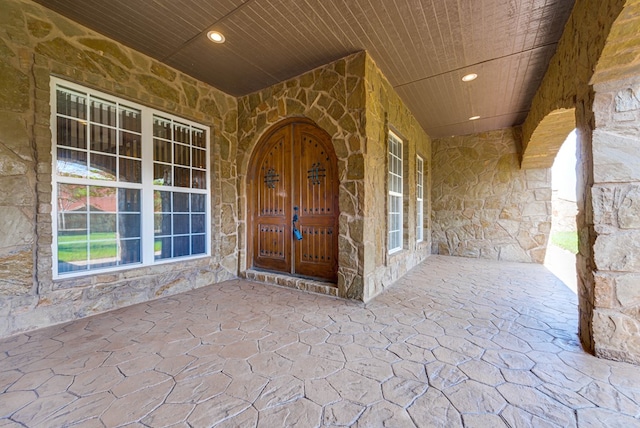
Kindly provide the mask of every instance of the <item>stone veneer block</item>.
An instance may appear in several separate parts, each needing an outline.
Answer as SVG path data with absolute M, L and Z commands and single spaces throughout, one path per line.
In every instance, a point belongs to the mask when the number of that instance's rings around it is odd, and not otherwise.
M 640 146 L 640 139 L 621 135 L 600 129 L 596 129 L 593 134 L 593 146 L 594 180 L 597 183 L 626 182 L 640 181 L 640 158 L 636 155 Z
M 621 275 L 616 278 L 616 296 L 620 305 L 627 307 L 640 306 L 640 273 L 635 273 L 633 274 L 625 274 Z
M 606 235 L 598 235 L 594 248 L 596 266 L 600 270 L 635 272 L 640 272 L 640 230 L 635 230 Z
M 432 252 L 441 254 L 502 260 L 542 263 L 549 236 L 551 219 L 551 178 L 549 169 L 535 169 L 521 170 L 517 161 L 519 130 L 514 128 L 459 137 L 445 138 L 434 141 L 432 186 L 433 204 L 433 241 Z

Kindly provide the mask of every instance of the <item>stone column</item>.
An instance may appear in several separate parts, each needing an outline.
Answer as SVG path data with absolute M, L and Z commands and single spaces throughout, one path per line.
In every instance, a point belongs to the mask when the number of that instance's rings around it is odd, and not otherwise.
M 595 260 L 592 327 L 594 350 L 597 356 L 640 364 L 640 76 L 630 79 L 594 85 L 595 99 L 593 108 L 595 115 L 595 129 L 593 133 L 593 156 L 594 180 L 592 191 L 593 220 L 596 236 L 593 252 Z

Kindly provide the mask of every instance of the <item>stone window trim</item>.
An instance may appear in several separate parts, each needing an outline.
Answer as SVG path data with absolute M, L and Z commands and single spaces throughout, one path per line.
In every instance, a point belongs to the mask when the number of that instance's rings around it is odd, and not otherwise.
M 387 223 L 387 239 L 388 255 L 391 256 L 403 250 L 405 246 L 404 243 L 404 220 L 405 208 L 404 181 L 405 177 L 404 170 L 404 149 L 406 142 L 393 130 L 389 128 L 387 140 L 387 196 L 388 200 Z
M 424 159 L 420 155 L 416 155 L 416 242 L 418 243 L 423 242 L 424 238 Z
M 52 190 L 52 275 L 54 281 L 151 266 L 211 257 L 211 192 L 210 127 L 125 99 L 56 77 L 51 75 Z M 60 218 L 75 216 L 79 226 L 76 237 L 69 239 L 66 233 L 68 224 L 59 223 Z M 158 144 L 168 147 L 169 159 L 157 160 Z M 173 180 L 157 180 L 156 173 L 168 171 Z M 66 208 L 58 203 L 66 195 L 71 202 Z M 92 251 L 101 246 L 103 253 L 92 258 Z M 161 126 L 170 131 L 168 135 L 161 135 Z M 138 121 L 131 126 L 131 116 Z

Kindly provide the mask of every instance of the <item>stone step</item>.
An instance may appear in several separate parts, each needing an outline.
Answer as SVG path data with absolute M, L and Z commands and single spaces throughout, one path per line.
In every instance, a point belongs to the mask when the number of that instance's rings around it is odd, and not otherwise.
M 311 279 L 292 276 L 286 274 L 263 271 L 255 269 L 249 269 L 239 275 L 249 280 L 287 287 L 309 292 L 333 296 L 338 298 L 338 288 L 336 284 Z

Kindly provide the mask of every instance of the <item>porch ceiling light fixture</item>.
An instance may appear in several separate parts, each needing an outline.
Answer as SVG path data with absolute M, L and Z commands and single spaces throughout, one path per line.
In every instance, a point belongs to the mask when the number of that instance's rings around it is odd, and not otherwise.
M 462 77 L 462 81 L 467 82 L 469 82 L 474 80 L 479 76 L 475 73 L 469 73 L 471 74 L 467 74 Z
M 473 116 L 468 119 L 471 121 L 476 120 L 480 118 L 482 116 L 480 116 L 476 115 L 478 116 Z
M 220 44 L 225 42 L 225 38 L 220 32 L 216 31 L 209 31 L 207 34 L 208 39 L 215 43 L 216 43 Z

